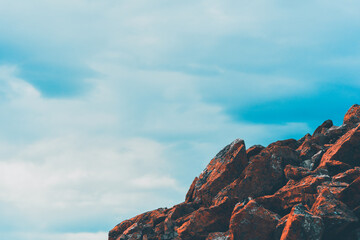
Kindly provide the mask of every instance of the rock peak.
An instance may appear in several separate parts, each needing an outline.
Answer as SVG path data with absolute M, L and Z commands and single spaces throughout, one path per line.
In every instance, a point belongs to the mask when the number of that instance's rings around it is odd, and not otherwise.
M 347 112 L 344 117 L 344 119 L 343 123 L 349 126 L 353 127 L 357 125 L 360 121 L 360 105 L 356 104 L 354 104 Z

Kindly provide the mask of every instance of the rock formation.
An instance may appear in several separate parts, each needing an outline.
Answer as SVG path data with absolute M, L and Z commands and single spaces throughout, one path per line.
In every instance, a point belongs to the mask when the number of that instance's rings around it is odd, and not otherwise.
M 160 208 L 124 221 L 113 228 L 109 233 L 109 240 L 133 240 L 137 239 L 152 240 L 190 239 L 209 240 L 273 240 L 277 239 L 286 240 L 300 239 L 309 240 L 331 239 L 360 240 L 360 105 L 353 105 L 345 115 L 343 125 L 334 127 L 331 120 L 325 121 L 312 135 L 308 134 L 298 140 L 290 139 L 273 143 L 266 147 L 256 145 L 246 150 L 244 140 L 236 140 L 218 153 L 200 175 L 193 180 L 184 202 L 169 208 Z

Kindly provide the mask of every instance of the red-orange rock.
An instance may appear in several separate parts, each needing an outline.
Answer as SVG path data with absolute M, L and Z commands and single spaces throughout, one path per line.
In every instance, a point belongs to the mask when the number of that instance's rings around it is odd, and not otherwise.
M 308 159 L 303 160 L 300 164 L 301 167 L 311 170 L 315 170 L 318 166 L 320 163 L 321 158 L 325 151 L 323 150 L 321 150 L 319 151 L 313 155 Z M 302 157 L 304 157 L 303 155 Z
M 187 193 L 185 198 L 185 202 L 191 202 L 195 200 L 193 198 L 195 194 L 195 187 L 197 183 L 199 180 L 198 176 L 197 178 L 196 176 L 192 183 Z
M 360 204 L 360 177 L 359 177 L 353 181 L 350 185 L 340 192 L 339 197 L 340 200 L 346 204 L 352 209 L 359 206 Z
M 158 209 L 141 214 L 131 219 L 125 221 L 121 223 L 114 228 L 109 232 L 109 240 L 128 239 L 138 239 L 146 235 L 153 235 L 155 226 L 166 218 L 166 214 L 169 209 L 160 208 Z
M 313 139 L 308 139 L 310 140 L 305 140 L 297 149 L 297 150 L 299 153 L 301 159 L 304 160 L 311 159 L 312 156 L 324 149 L 324 147 L 315 142 Z
M 228 229 L 232 210 L 235 204 L 235 202 L 229 199 L 227 199 L 217 206 L 213 206 L 209 208 L 202 207 L 187 217 L 187 221 L 182 225 L 178 228 L 176 230 L 180 239 L 186 240 L 197 239 L 205 239 L 208 235 L 209 232 L 226 232 Z
M 351 166 L 360 166 L 360 126 L 349 131 L 339 139 L 337 141 L 333 146 L 326 151 L 322 158 L 320 163 L 319 168 L 326 168 L 327 164 L 331 164 L 332 161 L 337 161 L 342 162 Z
M 189 220 L 190 215 L 200 207 L 198 203 L 194 203 L 192 202 L 188 203 L 184 202 L 182 203 L 174 206 L 167 211 L 165 220 L 156 225 L 155 230 L 155 235 L 157 236 L 161 236 L 161 239 L 174 239 L 178 235 L 176 231 L 175 232 L 175 228 L 180 226 L 184 224 L 185 222 Z
M 300 139 L 299 138 L 298 142 L 300 145 L 305 141 L 309 141 L 307 140 L 311 139 L 311 135 L 308 133 Z
M 272 197 L 278 199 L 281 205 L 276 208 L 282 210 L 282 212 L 289 212 L 292 207 L 300 203 L 307 206 L 311 207 L 314 202 L 316 198 L 317 192 L 317 187 L 324 182 L 330 180 L 330 177 L 325 175 L 315 176 L 311 175 L 304 178 L 299 181 L 290 180 L 287 184 L 276 192 Z
M 276 145 L 277 146 L 289 147 L 290 148 L 294 150 L 296 150 L 300 145 L 300 144 L 297 140 L 293 139 L 285 139 L 287 140 L 283 140 L 277 141 L 268 145 L 268 148 L 270 148 Z
M 186 202 L 199 201 L 203 202 L 206 205 L 210 205 L 213 199 L 220 190 L 240 176 L 241 173 L 248 164 L 248 160 L 246 154 L 244 141 L 239 139 L 234 141 L 234 142 L 227 146 L 214 157 L 198 179 L 194 181 L 193 186 L 187 195 Z
M 299 180 L 311 174 L 311 172 L 309 169 L 301 167 L 296 167 L 291 165 L 287 165 L 284 170 L 285 176 L 288 179 Z
M 136 220 L 130 219 L 132 220 L 126 220 L 117 225 L 109 232 L 109 236 L 108 240 L 115 240 L 127 229 L 132 225 L 134 224 Z
M 346 132 L 347 128 L 343 126 L 338 127 L 336 126 L 332 126 L 332 120 L 327 120 L 320 126 L 315 130 L 314 134 L 310 138 L 308 137 L 299 142 L 302 144 L 296 149 L 300 153 L 300 157 L 304 160 L 310 159 L 317 153 L 321 151 L 326 151 L 334 143 Z
M 327 120 L 314 131 L 313 136 L 324 135 L 325 135 L 329 128 L 330 128 L 334 125 L 333 124 L 332 120 Z
M 283 200 L 278 196 L 274 194 L 272 195 L 267 195 L 258 197 L 254 199 L 258 204 L 271 211 L 280 215 L 281 216 L 286 215 L 289 211 L 283 209 L 282 204 Z
M 278 215 L 266 209 L 258 204 L 253 200 L 252 200 L 243 207 L 235 207 L 231 217 L 229 230 L 230 234 L 230 239 L 234 240 L 243 239 L 257 239 L 268 240 L 273 239 L 276 226 L 280 218 Z
M 255 145 L 246 150 L 247 156 L 249 160 L 254 156 L 259 154 L 264 148 L 265 150 L 265 147 L 261 145 Z
M 220 191 L 214 199 L 215 204 L 225 197 L 235 198 L 240 201 L 248 197 L 254 198 L 259 196 L 271 194 L 285 184 L 286 180 L 284 174 L 284 167 L 288 164 L 298 164 L 300 160 L 295 150 L 285 147 L 275 145 L 271 147 L 262 150 L 260 154 L 255 156 L 243 172 L 240 177 Z
M 329 189 L 323 189 L 317 198 L 311 209 L 312 213 L 322 218 L 324 223 L 324 239 L 341 239 L 344 230 L 351 225 L 357 223 L 358 219 L 352 211 L 343 203 L 336 199 L 334 195 L 330 191 Z
M 348 128 L 346 126 L 343 125 L 339 126 L 333 126 L 326 131 L 325 135 L 327 138 L 328 144 L 333 144 L 343 135 L 347 132 Z
M 300 239 L 307 240 L 321 240 L 323 232 L 323 223 L 321 217 L 316 216 L 309 212 L 306 207 L 300 204 L 293 207 L 288 217 L 284 228 L 281 236 L 281 240 L 296 240 Z
M 279 220 L 275 230 L 274 237 L 274 239 L 280 239 L 284 228 L 286 225 L 289 215 L 288 213 L 287 215 L 286 215 Z
M 351 127 L 356 126 L 360 121 L 360 106 L 357 104 L 355 104 L 348 110 L 344 118 L 344 119 L 343 123 Z

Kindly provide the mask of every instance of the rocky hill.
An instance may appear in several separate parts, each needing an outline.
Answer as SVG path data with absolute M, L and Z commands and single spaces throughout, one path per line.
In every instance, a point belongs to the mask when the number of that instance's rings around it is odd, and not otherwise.
M 184 202 L 169 208 L 160 208 L 121 222 L 109 232 L 109 240 L 152 239 L 205 239 L 209 240 L 222 239 L 256 239 L 260 240 L 285 239 L 360 239 L 360 105 L 353 105 L 345 115 L 343 125 L 335 127 L 330 119 L 326 121 L 311 134 L 307 134 L 299 140 L 291 139 L 275 142 L 266 147 L 258 145 L 246 149 L 244 140 L 236 140 L 219 152 L 200 175 L 193 180 Z

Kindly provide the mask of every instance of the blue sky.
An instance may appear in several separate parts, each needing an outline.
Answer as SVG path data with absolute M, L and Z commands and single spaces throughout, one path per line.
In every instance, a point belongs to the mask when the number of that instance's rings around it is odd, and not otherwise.
M 340 125 L 344 114 L 351 105 L 360 102 L 360 4 L 356 1 L 303 1 L 296 3 L 285 1 L 164 1 L 22 0 L 16 1 L 0 0 L 0 151 L 0 239 L 48 240 L 107 239 L 107 231 L 121 221 L 144 211 L 181 202 L 191 182 L 221 148 L 236 138 L 244 138 L 248 147 L 254 144 L 266 145 L 278 139 L 299 138 L 311 132 L 326 119 L 332 119 L 336 125 Z

